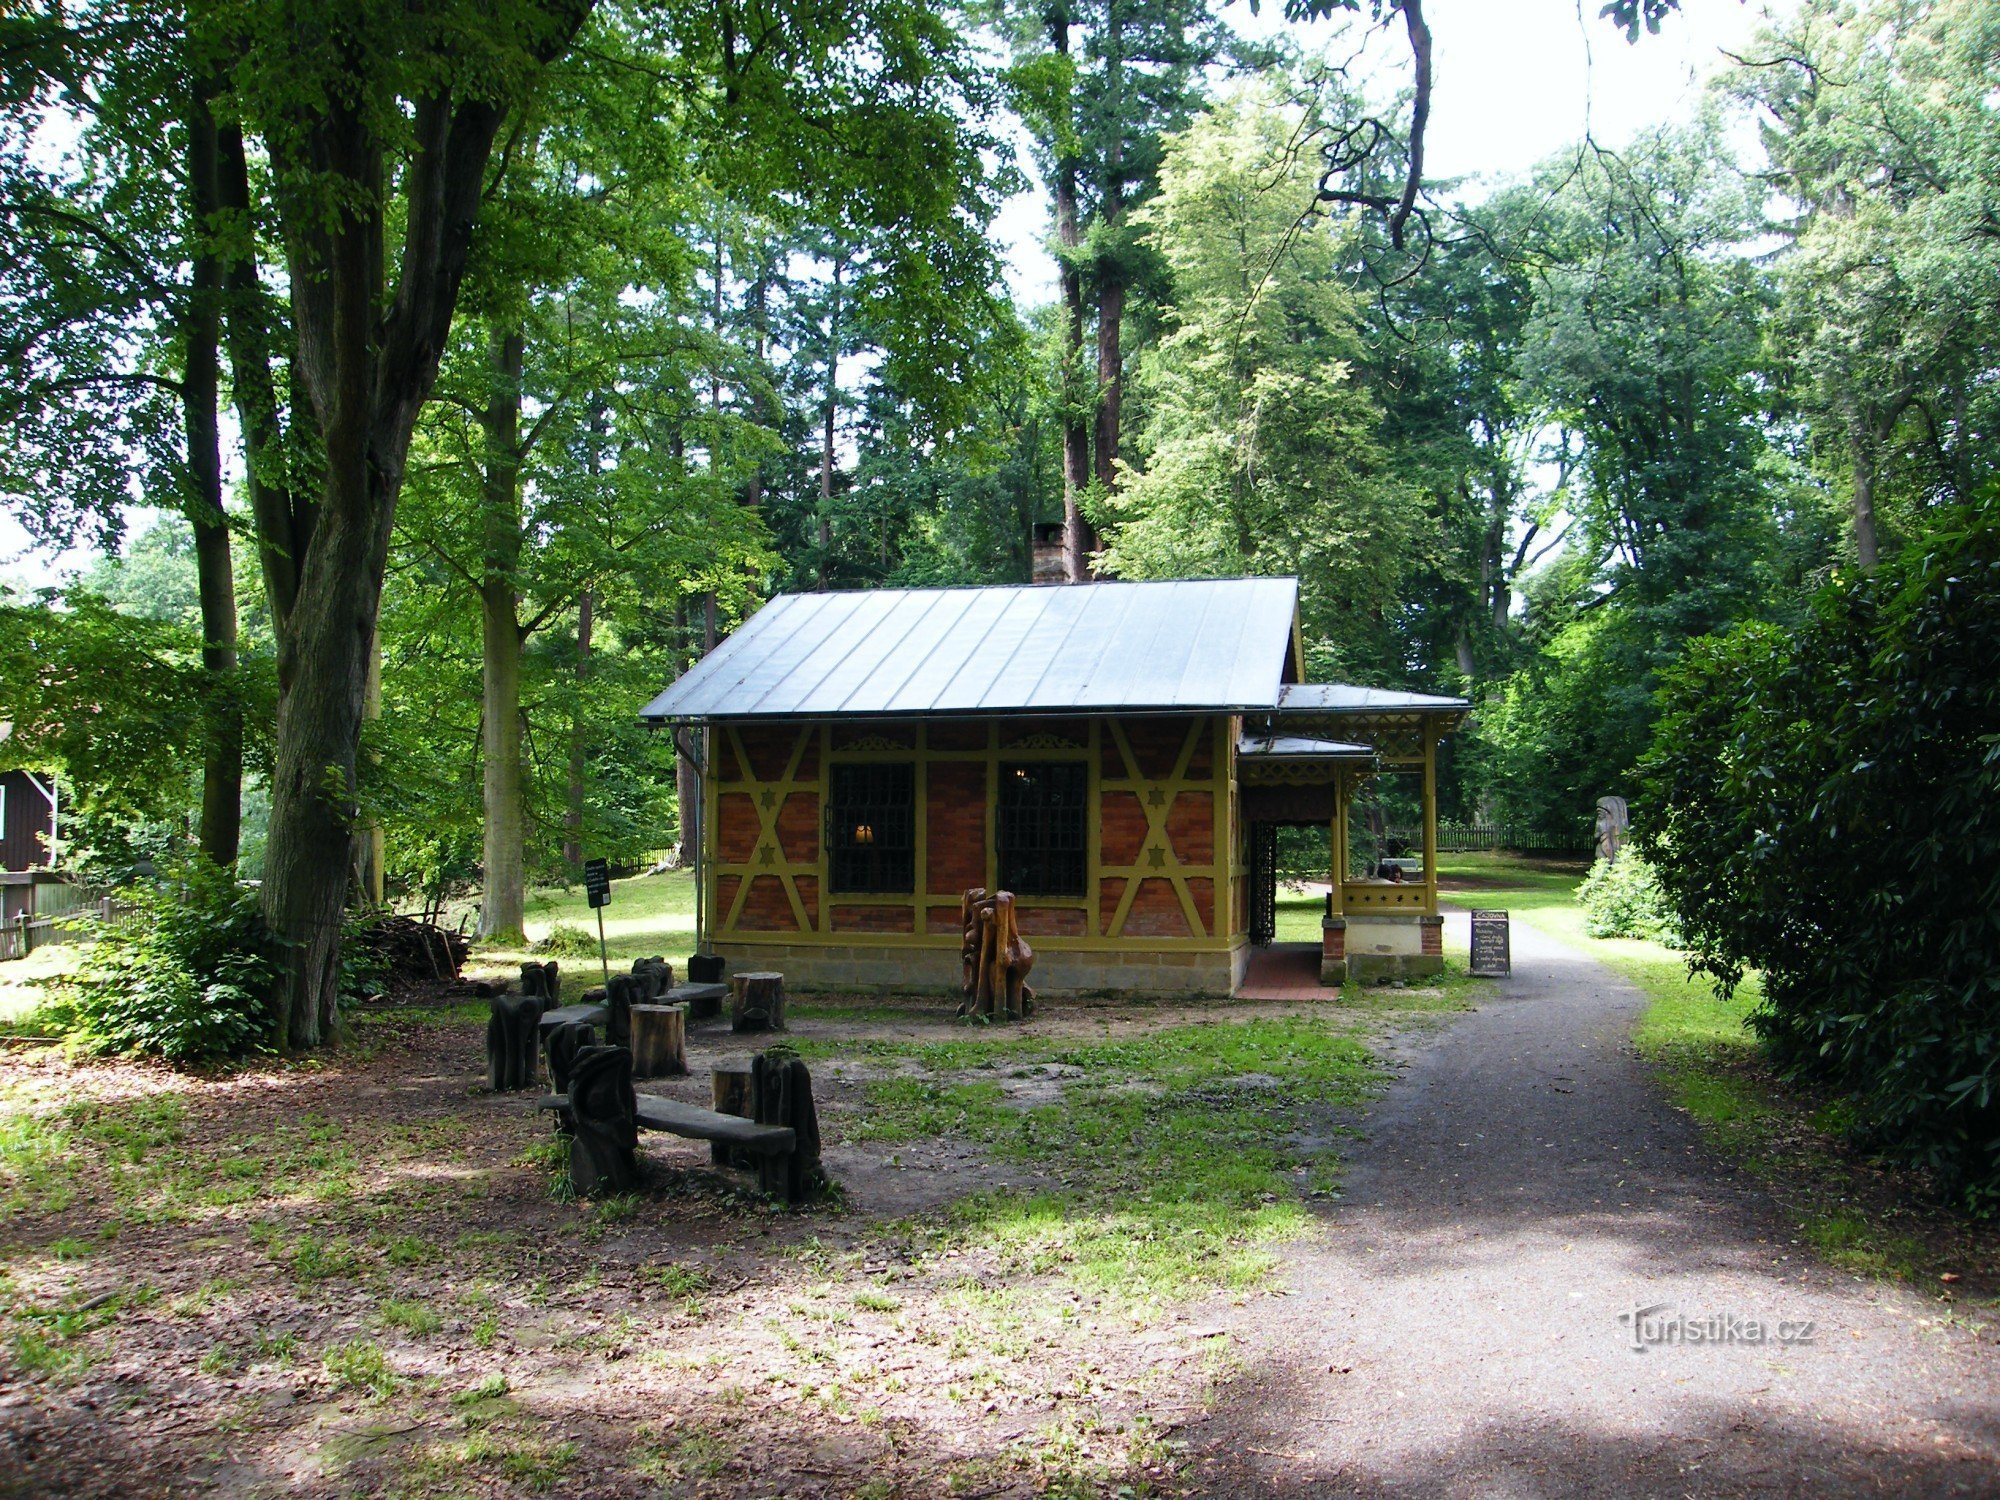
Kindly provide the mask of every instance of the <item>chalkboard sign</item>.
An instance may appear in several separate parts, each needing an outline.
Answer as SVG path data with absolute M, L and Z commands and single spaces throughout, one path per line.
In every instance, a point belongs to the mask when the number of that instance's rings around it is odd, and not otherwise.
M 1477 976 L 1499 977 L 1511 974 L 1509 914 L 1506 910 L 1476 910 L 1471 913 L 1470 973 Z
M 610 880 L 607 861 L 593 858 L 585 863 L 583 872 L 589 907 L 595 909 L 608 905 L 610 898 Z

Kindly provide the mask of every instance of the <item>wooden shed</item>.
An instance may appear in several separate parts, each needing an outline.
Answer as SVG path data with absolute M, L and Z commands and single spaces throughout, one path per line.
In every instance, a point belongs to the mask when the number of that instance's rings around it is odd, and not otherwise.
M 1466 710 L 1464 700 L 1301 682 L 1296 580 L 1283 578 L 826 593 L 777 597 L 645 709 L 645 720 L 673 727 L 700 772 L 700 944 L 738 968 L 778 968 L 795 984 L 936 989 L 956 983 L 960 893 L 971 885 L 1010 890 L 1035 952 L 1038 990 L 1233 993 L 1259 943 L 1269 943 L 1276 885 L 1275 829 L 1305 825 L 1324 831 L 1328 891 L 1317 962 L 1322 978 L 1431 971 L 1442 964 L 1435 878 L 1435 750 Z M 1356 868 L 1348 825 L 1357 789 L 1385 773 L 1410 773 L 1424 831 L 1420 864 Z
M 0 870 L 19 873 L 52 865 L 57 825 L 57 792 L 52 778 L 17 768 L 0 772 Z

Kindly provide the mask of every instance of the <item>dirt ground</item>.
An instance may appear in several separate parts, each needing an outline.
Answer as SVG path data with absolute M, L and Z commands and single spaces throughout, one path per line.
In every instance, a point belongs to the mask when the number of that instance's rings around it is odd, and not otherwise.
M 798 1000 L 790 1036 L 811 1063 L 837 1198 L 800 1212 L 773 1209 L 695 1143 L 645 1136 L 646 1192 L 594 1205 L 554 1197 L 550 1127 L 527 1096 L 482 1091 L 481 1008 L 372 1012 L 328 1058 L 195 1080 L 132 1065 L 71 1065 L 52 1049 L 6 1053 L 0 1123 L 0 1494 L 90 1496 L 1082 1496 L 2000 1493 L 2000 1344 L 1982 1306 L 1834 1272 L 1800 1247 L 1764 1191 L 1718 1162 L 1652 1088 L 1627 1039 L 1642 997 L 1583 955 L 1517 925 L 1516 976 L 1503 985 L 1375 992 L 1311 1006 L 1052 1003 L 1023 1028 L 969 1028 L 939 1004 Z M 1813 1323 L 1812 1342 L 1648 1345 L 1619 1318 L 1635 1312 Z M 692 1076 L 643 1088 L 705 1103 L 708 1063 L 742 1047 L 715 1021 L 691 1029 Z
M 1275 1302 L 1276 1289 L 1251 1284 L 1162 1296 L 1157 1281 L 1124 1279 L 1076 1234 L 1117 1202 L 1064 1194 L 1061 1168 L 1002 1158 L 955 1129 L 950 1095 L 935 1126 L 870 1141 L 870 1083 L 954 1084 L 968 1073 L 911 1055 L 913 1044 L 966 1050 L 996 1111 L 1026 1114 L 1058 1098 L 1082 1069 L 1051 1058 L 1076 1045 L 1116 1048 L 1217 1018 L 1213 1008 L 1063 1004 L 990 1041 L 1003 1068 L 938 1004 L 862 1008 L 802 1002 L 790 1030 L 811 1061 L 837 1201 L 790 1213 L 757 1200 L 745 1175 L 711 1167 L 703 1144 L 646 1135 L 647 1191 L 600 1205 L 552 1198 L 549 1123 L 527 1096 L 483 1092 L 480 1009 L 366 1014 L 351 1047 L 324 1060 L 197 1080 L 138 1065 L 71 1065 L 52 1048 L 9 1052 L 0 1190 L 7 1342 L 0 1345 L 0 1494 L 100 1496 L 207 1494 L 981 1496 L 1171 1492 L 1176 1435 L 1235 1368 L 1217 1312 Z M 706 1104 L 708 1060 L 741 1049 L 719 1021 L 690 1028 L 691 1077 L 641 1087 Z M 1287 1007 L 1234 1006 L 1229 1024 L 1286 1023 Z M 1300 1144 L 1301 1158 L 1325 1155 L 1338 1131 L 1331 1123 Z

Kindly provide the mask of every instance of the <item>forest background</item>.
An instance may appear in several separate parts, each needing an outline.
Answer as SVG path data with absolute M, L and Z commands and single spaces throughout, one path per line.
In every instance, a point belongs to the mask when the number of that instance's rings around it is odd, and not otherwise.
M 36 544 L 102 554 L 55 587 L 16 587 L 0 617 L 0 675 L 13 759 L 63 776 L 67 863 L 114 881 L 194 846 L 264 877 L 276 786 L 298 788 L 311 756 L 281 746 L 282 702 L 361 710 L 333 832 L 357 828 L 362 879 L 405 897 L 477 887 L 485 933 L 517 933 L 530 884 L 573 879 L 587 853 L 629 864 L 682 840 L 685 769 L 635 711 L 774 591 L 1027 582 L 1035 526 L 1061 524 L 1071 576 L 1299 575 L 1312 677 L 1467 694 L 1479 710 L 1443 770 L 1445 815 L 1572 843 L 1599 795 L 1634 796 L 1667 674 L 1693 641 L 1748 621 L 1795 629 L 1825 585 L 1924 543 L 1938 517 L 1991 492 L 2000 296 L 2000 15 L 1975 0 L 1807 0 L 1766 17 L 1688 117 L 1608 147 L 1588 136 L 1512 181 L 1438 181 L 1420 160 L 1430 38 L 1416 4 L 1301 6 L 1285 23 L 1197 0 L 897 1 L 842 10 L 618 5 L 416 10 L 506 38 L 487 50 L 403 32 L 347 69 L 416 104 L 365 123 L 378 307 L 430 316 L 434 362 L 377 403 L 405 459 L 384 504 L 355 499 L 355 534 L 379 524 L 379 628 L 370 662 L 304 644 L 373 601 L 314 595 L 310 550 L 344 536 L 337 310 L 310 268 L 342 265 L 341 140 L 296 124 L 330 109 L 309 62 L 352 41 L 330 20 L 288 75 L 270 18 L 372 13 L 367 5 L 32 9 L 0 35 L 0 499 Z M 470 118 L 491 149 L 458 170 L 472 233 L 456 267 L 421 234 L 430 152 L 447 165 Z M 1035 192 L 1056 269 L 1048 299 L 1010 289 L 1002 212 Z M 1579 19 L 1599 47 L 1646 47 L 1665 6 Z M 277 928 L 310 924 L 302 874 L 274 874 Z M 438 56 L 479 109 L 429 120 Z M 409 291 L 416 252 L 436 253 L 443 316 Z M 1408 88 L 1356 60 L 1391 46 Z M 353 692 L 312 675 L 336 657 Z

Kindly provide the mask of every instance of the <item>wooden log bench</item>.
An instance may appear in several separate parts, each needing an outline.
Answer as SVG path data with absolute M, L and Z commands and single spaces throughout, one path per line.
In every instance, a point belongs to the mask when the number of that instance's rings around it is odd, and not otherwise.
M 686 1004 L 689 1019 L 711 1018 L 720 1015 L 722 1004 L 730 995 L 729 985 L 722 983 L 698 983 L 690 982 L 674 986 L 666 992 L 665 1001 L 670 1004 Z
M 587 1191 L 586 1182 L 621 1192 L 636 1178 L 636 1165 L 623 1141 L 627 1132 L 649 1130 L 709 1142 L 716 1163 L 748 1166 L 757 1172 L 761 1188 L 783 1202 L 796 1202 L 812 1196 L 826 1185 L 819 1158 L 819 1137 L 808 1072 L 795 1055 L 753 1058 L 747 1071 L 753 1080 L 748 1099 L 741 1100 L 765 1121 L 630 1090 L 630 1055 L 625 1048 L 594 1047 L 585 1049 L 592 1063 L 611 1063 L 613 1058 L 598 1059 L 595 1054 L 615 1054 L 618 1082 L 592 1096 L 577 1095 L 584 1114 L 578 1115 L 570 1094 L 552 1094 L 539 1101 L 538 1108 L 554 1111 L 569 1127 L 573 1177 L 580 1191 Z
M 545 1046 L 548 1035 L 557 1027 L 567 1023 L 580 1023 L 602 1031 L 608 1020 L 608 1012 L 606 1006 L 595 1004 L 576 1004 L 545 1011 L 540 1018 L 539 1031 Z

